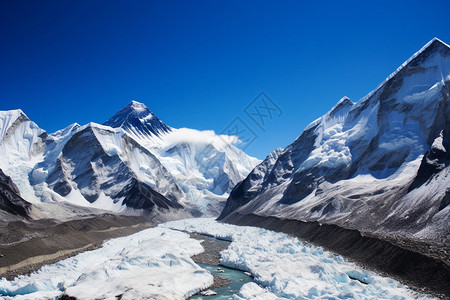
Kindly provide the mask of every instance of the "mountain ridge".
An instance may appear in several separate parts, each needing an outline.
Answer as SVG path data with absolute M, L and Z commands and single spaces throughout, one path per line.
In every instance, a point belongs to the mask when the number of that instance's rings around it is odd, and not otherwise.
M 283 149 L 274 151 L 233 189 L 218 220 L 228 223 L 245 226 L 257 226 L 294 235 L 301 239 L 326 248 L 360 263 L 370 269 L 388 274 L 409 285 L 424 289 L 444 299 L 450 295 L 450 256 L 450 155 L 450 47 L 437 39 L 433 39 L 403 64 L 374 90 L 355 103 L 344 97 L 322 117 L 310 123 L 292 143 Z
M 295 141 L 278 154 L 276 161 L 265 161 L 250 173 L 248 177 L 231 192 L 220 218 L 225 220 L 233 211 L 244 215 L 249 213 L 308 221 L 318 221 L 369 232 L 381 231 L 385 234 L 397 234 L 405 224 L 414 224 L 404 235 L 448 242 L 448 229 L 424 230 L 428 226 L 439 226 L 433 223 L 442 217 L 442 210 L 438 209 L 442 192 L 433 192 L 433 200 L 427 202 L 417 187 L 408 194 L 408 188 L 416 177 L 423 158 L 442 133 L 447 136 L 450 120 L 449 102 L 450 70 L 450 46 L 435 38 L 413 55 L 375 89 L 356 103 L 344 97 L 325 115 L 309 124 Z M 421 215 L 419 211 L 401 205 L 407 212 L 398 217 L 394 214 L 397 202 L 402 196 L 413 208 L 416 198 L 428 213 Z M 448 165 L 444 164 L 438 171 L 443 179 Z M 419 188 L 424 189 L 423 184 L 432 179 L 430 173 Z M 403 218 L 409 219 L 410 223 L 399 220 Z M 371 219 L 382 223 L 377 225 Z M 367 213 L 374 215 L 369 219 Z

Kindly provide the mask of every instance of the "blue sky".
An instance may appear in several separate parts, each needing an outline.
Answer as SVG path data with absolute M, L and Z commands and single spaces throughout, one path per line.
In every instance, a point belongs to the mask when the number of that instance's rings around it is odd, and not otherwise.
M 85 124 L 91 121 L 102 123 L 133 99 L 144 103 L 161 119 L 170 126 L 223 131 L 237 116 L 259 136 L 245 151 L 261 159 L 274 149 L 288 145 L 298 136 L 307 124 L 324 114 L 344 95 L 355 101 L 367 94 L 409 57 L 435 36 L 450 44 L 449 1 L 307 1 L 47 1 L 6 1 L 0 1 L 0 110 L 20 108 L 43 129 L 53 132 L 75 122 Z M 257 126 L 245 113 L 244 109 L 263 90 L 283 112 L 268 120 L 263 128 Z

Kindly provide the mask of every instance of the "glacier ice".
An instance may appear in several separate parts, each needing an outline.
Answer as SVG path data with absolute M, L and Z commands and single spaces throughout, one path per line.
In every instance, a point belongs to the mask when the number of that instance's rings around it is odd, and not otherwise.
M 201 233 L 232 241 L 229 247 L 221 253 L 221 264 L 230 267 L 250 272 L 254 277 L 255 282 L 245 284 L 235 299 L 275 299 L 280 298 L 299 299 L 432 299 L 432 297 L 416 293 L 400 283 L 394 280 L 363 269 L 341 257 L 333 254 L 319 247 L 304 243 L 296 238 L 282 233 L 278 233 L 261 228 L 245 226 L 238 226 L 217 222 L 212 219 L 203 218 L 201 219 L 187 219 L 165 223 L 160 226 L 191 232 Z
M 432 299 L 432 297 L 415 292 L 396 281 L 363 269 L 350 262 L 319 247 L 304 243 L 291 236 L 255 227 L 229 225 L 207 218 L 197 218 L 170 222 L 162 224 L 155 228 L 147 229 L 133 235 L 108 241 L 99 249 L 82 253 L 54 264 L 42 267 L 39 271 L 27 276 L 20 276 L 12 281 L 0 279 L 0 295 L 5 299 L 36 299 L 51 298 L 65 293 L 81 299 L 114 299 L 118 295 L 122 295 L 122 299 L 184 299 L 210 286 L 213 282 L 212 275 L 195 264 L 190 257 L 203 251 L 200 241 L 189 238 L 188 234 L 180 231 L 201 233 L 232 241 L 228 248 L 221 253 L 221 264 L 249 272 L 254 276 L 254 282 L 246 283 L 237 294 L 233 296 L 235 300 L 250 299 L 371 299 Z
M 115 239 L 105 242 L 101 248 L 91 251 L 85 252 L 51 265 L 44 266 L 38 271 L 28 276 L 20 276 L 12 281 L 8 281 L 4 278 L 0 280 L 0 299 L 52 299 L 63 294 L 73 295 L 78 299 L 116 299 L 117 295 L 122 295 L 122 299 L 184 299 L 211 285 L 213 281 L 212 275 L 195 264 L 190 257 L 204 251 L 200 242 L 191 238 L 185 233 L 164 228 L 151 228 L 129 236 Z

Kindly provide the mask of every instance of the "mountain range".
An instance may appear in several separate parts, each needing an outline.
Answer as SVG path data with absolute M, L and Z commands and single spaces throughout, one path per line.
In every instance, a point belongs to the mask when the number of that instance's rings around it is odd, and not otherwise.
M 33 218 L 65 218 L 100 212 L 110 212 L 126 214 L 139 214 L 144 212 L 152 216 L 166 218 L 175 218 L 200 215 L 218 216 L 231 189 L 248 174 L 259 161 L 249 156 L 233 145 L 237 137 L 217 135 L 212 131 L 201 131 L 185 128 L 175 129 L 163 123 L 142 103 L 133 101 L 102 125 L 91 123 L 81 126 L 75 123 L 50 135 L 41 129 L 20 110 L 0 112 L 0 164 L 2 184 L 1 209 L 6 218 L 14 216 L 27 216 Z
M 275 150 L 262 161 L 251 157 L 235 146 L 239 138 L 185 128 L 173 128 L 165 124 L 142 103 L 132 101 L 102 125 L 91 123 L 81 126 L 76 123 L 51 134 L 40 128 L 19 109 L 0 112 L 0 214 L 2 220 L 33 219 L 72 219 L 107 212 L 129 215 L 145 214 L 157 221 L 200 216 L 218 216 L 222 222 L 263 227 L 292 234 L 310 242 L 316 243 L 382 271 L 401 276 L 420 286 L 435 286 L 449 294 L 450 257 L 450 47 L 435 37 L 404 63 L 375 89 L 356 103 L 344 96 L 323 116 L 309 124 L 292 144 Z

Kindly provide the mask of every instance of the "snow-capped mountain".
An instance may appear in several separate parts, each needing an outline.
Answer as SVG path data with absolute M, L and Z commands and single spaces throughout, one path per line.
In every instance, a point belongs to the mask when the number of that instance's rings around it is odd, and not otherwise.
M 37 191 L 40 184 L 45 184 L 49 189 L 57 194 L 46 194 L 44 188 L 41 197 L 61 197 L 74 203 L 81 201 L 78 205 L 86 205 L 90 202 L 94 207 L 116 211 L 121 211 L 126 207 L 152 209 L 156 206 L 166 208 L 174 207 L 181 208 L 177 201 L 182 197 L 181 191 L 170 174 L 164 168 L 155 157 L 122 131 L 93 123 L 82 127 L 74 126 L 64 131 L 68 133 L 75 131 L 65 143 L 62 149 L 56 149 L 60 153 L 54 161 L 51 149 L 48 153 L 50 158 L 37 164 L 31 173 L 32 183 Z
M 217 135 L 212 131 L 202 131 L 185 128 L 176 129 L 168 126 L 161 121 L 142 103 L 133 101 L 103 124 L 115 128 L 121 128 L 158 158 L 161 163 L 173 176 L 183 191 L 185 199 L 184 204 L 197 209 L 208 215 L 215 215 L 219 214 L 231 189 L 248 174 L 259 161 L 247 155 L 232 144 L 237 141 L 235 137 Z
M 143 210 L 150 214 L 176 217 L 202 214 L 218 215 L 232 187 L 244 178 L 258 162 L 232 145 L 233 137 L 215 135 L 212 131 L 198 131 L 190 129 L 175 129 L 166 125 L 155 116 L 144 104 L 133 101 L 103 125 L 92 123 L 82 126 L 75 123 L 50 135 L 41 129 L 20 110 L 0 112 L 0 168 L 11 183 L 11 191 L 17 192 L 17 197 L 32 204 L 31 208 L 26 206 L 26 214 L 36 218 L 70 214 L 79 214 L 80 210 L 73 207 L 88 208 L 84 213 L 91 213 L 97 210 L 121 213 L 135 213 Z M 11 196 L 1 200 L 3 208 L 12 207 Z
M 179 214 L 186 216 L 190 215 L 178 201 L 183 197 L 182 192 L 169 173 L 150 152 L 142 147 L 122 130 L 91 123 L 84 126 L 74 124 L 49 135 L 34 123 L 20 110 L 0 112 L 1 137 L 0 148 L 1 154 L 0 165 L 8 184 L 3 190 L 9 203 L 2 199 L 4 206 L 11 208 L 11 203 L 18 203 L 25 208 L 26 215 L 36 218 L 47 217 L 63 218 L 74 215 L 108 211 L 127 213 L 134 209 L 143 210 L 150 214 L 174 215 Z M 19 207 L 19 212 L 3 209 L 11 214 L 25 215 Z M 74 208 L 74 207 L 87 208 L 87 210 Z
M 231 221 L 239 216 L 253 214 L 261 216 L 337 225 L 344 228 L 386 237 L 400 237 L 408 239 L 426 241 L 448 246 L 450 242 L 450 166 L 450 46 L 435 38 L 410 58 L 372 92 L 355 103 L 344 97 L 326 114 L 306 127 L 299 137 L 283 150 L 275 150 L 241 182 L 233 189 L 220 218 Z

